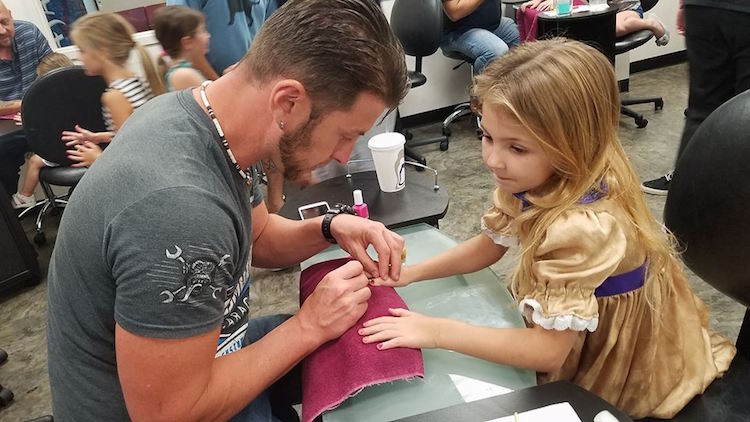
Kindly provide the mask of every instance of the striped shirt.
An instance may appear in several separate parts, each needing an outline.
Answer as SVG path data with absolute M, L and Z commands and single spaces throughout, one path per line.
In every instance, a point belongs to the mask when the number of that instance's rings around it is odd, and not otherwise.
M 52 52 L 47 40 L 38 28 L 32 23 L 19 20 L 14 20 L 15 35 L 12 43 L 13 57 L 9 60 L 0 60 L 0 100 L 8 101 L 21 99 L 31 84 L 36 78 L 36 67 L 43 57 Z
M 108 89 L 112 89 L 120 91 L 128 100 L 134 110 L 141 106 L 153 97 L 149 84 L 137 77 L 123 79 L 118 79 L 109 84 Z M 102 107 L 103 118 L 108 131 L 114 131 L 115 129 L 111 114 L 107 107 Z

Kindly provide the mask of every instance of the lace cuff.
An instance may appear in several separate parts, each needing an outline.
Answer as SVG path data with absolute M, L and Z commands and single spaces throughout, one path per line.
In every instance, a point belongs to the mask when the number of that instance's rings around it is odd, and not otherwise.
M 542 313 L 542 307 L 540 303 L 534 299 L 524 298 L 519 304 L 519 310 L 524 316 L 526 320 L 538 325 L 548 330 L 554 329 L 560 331 L 569 329 L 575 331 L 582 331 L 587 330 L 591 332 L 595 331 L 598 325 L 598 317 L 594 317 L 589 319 L 583 318 L 572 314 L 547 317 Z
M 483 233 L 489 237 L 496 244 L 509 248 L 518 244 L 518 239 L 514 236 L 510 236 L 494 232 L 486 226 L 485 222 L 482 219 L 481 224 L 481 229 Z

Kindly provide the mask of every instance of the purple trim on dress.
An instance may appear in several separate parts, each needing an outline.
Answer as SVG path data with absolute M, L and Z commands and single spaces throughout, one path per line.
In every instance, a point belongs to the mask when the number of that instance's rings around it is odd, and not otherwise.
M 645 283 L 646 263 L 631 271 L 614 276 L 607 277 L 599 287 L 595 289 L 594 294 L 597 298 L 603 297 L 614 296 L 636 290 L 642 287 Z
M 588 205 L 595 202 L 602 198 L 608 191 L 607 186 L 604 182 L 601 182 L 599 189 L 593 188 L 590 190 L 579 199 L 578 204 Z M 525 196 L 527 192 L 522 192 L 518 193 L 515 193 L 512 195 L 522 202 L 522 211 L 529 209 L 532 205 L 526 198 Z

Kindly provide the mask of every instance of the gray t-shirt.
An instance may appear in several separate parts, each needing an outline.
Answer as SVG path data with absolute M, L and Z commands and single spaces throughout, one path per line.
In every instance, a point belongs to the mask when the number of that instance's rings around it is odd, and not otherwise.
M 217 355 L 239 350 L 247 321 L 251 246 L 252 239 L 251 210 L 263 200 L 256 186 L 251 190 L 227 158 L 213 124 L 187 90 L 160 96 L 141 107 L 126 121 L 107 150 L 87 172 L 75 190 L 62 218 L 49 270 L 48 301 L 48 361 L 55 420 L 129 420 L 117 374 L 114 338 L 115 323 L 138 336 L 162 338 L 185 338 L 205 333 L 222 325 Z

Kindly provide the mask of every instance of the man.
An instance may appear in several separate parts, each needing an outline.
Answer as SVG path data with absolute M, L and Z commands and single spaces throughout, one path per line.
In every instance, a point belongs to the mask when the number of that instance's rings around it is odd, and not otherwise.
M 689 67 L 689 94 L 685 125 L 677 155 L 677 161 L 700 124 L 717 108 L 728 100 L 750 88 L 750 2 L 743 0 L 684 0 L 684 19 L 687 56 Z M 643 182 L 642 188 L 644 192 L 656 195 L 667 195 L 672 180 L 672 171 L 656 179 Z
M 6 115 L 18 113 L 21 108 L 21 99 L 31 84 L 36 78 L 36 68 L 43 57 L 52 52 L 46 39 L 38 28 L 29 22 L 14 20 L 10 11 L 0 0 L 0 115 Z M 17 192 L 20 167 L 24 161 L 24 156 L 28 149 L 28 145 L 21 131 L 0 138 L 0 182 L 8 193 L 12 194 Z
M 518 28 L 511 18 L 501 16 L 500 2 L 496 0 L 443 0 L 443 8 L 447 19 L 444 19 L 444 32 L 440 46 L 443 53 L 449 56 L 453 53 L 459 53 L 472 59 L 474 74 L 478 74 L 495 58 L 504 54 L 512 47 L 519 45 L 520 39 Z
M 263 158 L 279 156 L 288 179 L 306 177 L 312 169 L 333 159 L 345 163 L 358 136 L 368 130 L 385 108 L 395 108 L 408 89 L 404 53 L 378 6 L 369 0 L 308 0 L 288 3 L 265 23 L 248 53 L 236 69 L 204 87 L 161 95 L 137 110 L 117 134 L 116 139 L 79 183 L 61 222 L 49 271 L 48 360 L 55 420 L 226 420 L 241 412 L 249 420 L 270 420 L 271 412 L 265 390 L 318 346 L 341 335 L 364 313 L 369 296 L 368 276 L 399 277 L 403 240 L 377 222 L 341 214 L 294 222 L 266 212 L 252 165 Z M 246 317 L 250 266 L 287 268 L 330 246 L 329 241 L 336 241 L 357 260 L 331 272 L 292 318 L 257 321 Z M 377 265 L 365 252 L 369 244 L 379 253 Z

